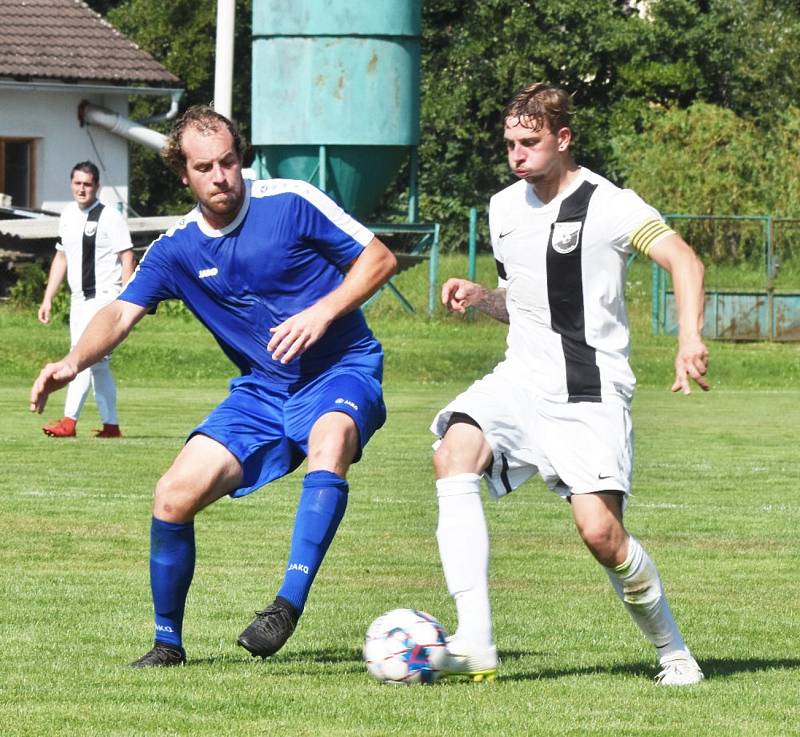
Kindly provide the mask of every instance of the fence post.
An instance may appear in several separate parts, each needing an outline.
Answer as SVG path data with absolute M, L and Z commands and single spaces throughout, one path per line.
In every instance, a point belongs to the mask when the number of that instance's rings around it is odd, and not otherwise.
M 477 208 L 471 207 L 469 210 L 469 225 L 468 248 L 468 278 L 471 282 L 476 280 L 476 262 L 477 240 Z
M 776 333 L 774 306 L 774 284 L 776 275 L 774 267 L 773 236 L 773 220 L 771 215 L 767 215 L 765 222 L 766 249 L 767 295 L 768 327 L 768 338 L 770 341 L 774 340 Z
M 476 263 L 477 251 L 477 208 L 473 207 L 469 208 L 468 247 L 468 273 L 467 278 L 471 281 L 476 281 L 477 269 Z M 467 313 L 467 320 L 474 320 L 474 308 L 470 307 Z
M 409 183 L 408 206 L 408 223 L 416 223 L 418 220 L 418 175 L 419 163 L 417 147 L 412 145 L 410 152 L 409 167 Z
M 439 263 L 440 235 L 440 224 L 435 222 L 434 227 L 433 241 L 430 248 L 429 257 L 429 289 L 428 312 L 430 316 L 434 314 L 437 302 L 438 273 Z

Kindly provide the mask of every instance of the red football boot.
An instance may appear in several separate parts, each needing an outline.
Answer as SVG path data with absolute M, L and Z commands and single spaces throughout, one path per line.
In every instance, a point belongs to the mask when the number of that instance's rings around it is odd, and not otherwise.
M 50 437 L 76 437 L 76 420 L 69 417 L 63 417 L 63 418 L 48 424 L 42 427 L 43 432 Z

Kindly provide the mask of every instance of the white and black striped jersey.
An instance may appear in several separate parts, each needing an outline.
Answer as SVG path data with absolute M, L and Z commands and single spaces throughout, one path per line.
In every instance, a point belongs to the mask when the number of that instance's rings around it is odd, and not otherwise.
M 522 179 L 493 196 L 490 203 L 490 234 L 499 277 L 499 286 L 507 290 L 506 301 L 510 320 L 506 356 L 508 367 L 534 391 L 560 402 L 600 401 L 604 398 L 618 397 L 627 402 L 631 400 L 636 382 L 629 364 L 629 333 L 624 301 L 625 268 L 628 255 L 634 251 L 647 255 L 653 243 L 672 233 L 655 209 L 646 204 L 635 192 L 618 188 L 606 179 L 582 167 L 573 182 L 546 205 L 539 200 L 532 186 Z
M 122 269 L 119 253 L 132 248 L 131 236 L 124 218 L 113 206 L 105 206 L 98 200 L 86 210 L 81 209 L 76 202 L 69 203 L 60 215 L 56 248 L 64 252 L 67 260 L 67 279 L 73 300 L 91 299 L 101 295 L 114 296 L 120 292 L 122 285 Z

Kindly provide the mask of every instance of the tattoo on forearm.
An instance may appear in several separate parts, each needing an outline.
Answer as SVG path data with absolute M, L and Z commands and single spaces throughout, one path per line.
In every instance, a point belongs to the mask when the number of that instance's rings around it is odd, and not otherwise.
M 509 316 L 506 304 L 506 290 L 499 288 L 492 290 L 487 290 L 476 306 L 480 311 L 501 322 L 509 323 Z

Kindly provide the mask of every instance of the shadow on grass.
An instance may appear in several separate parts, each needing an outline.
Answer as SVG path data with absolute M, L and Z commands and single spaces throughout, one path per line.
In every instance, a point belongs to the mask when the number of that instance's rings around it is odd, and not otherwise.
M 187 424 L 186 432 L 182 434 L 169 433 L 149 432 L 145 433 L 141 432 L 131 433 L 125 432 L 125 428 L 122 426 L 123 434 L 122 441 L 132 441 L 126 444 L 132 445 L 156 440 L 160 440 L 175 441 L 180 443 L 185 441 L 187 435 L 191 432 L 192 428 Z M 102 440 L 86 434 L 86 439 L 99 442 Z M 82 436 L 78 436 L 79 441 Z
M 304 650 L 281 652 L 272 657 L 264 659 L 253 657 L 244 649 L 239 648 L 238 652 L 228 653 L 222 655 L 203 658 L 190 658 L 187 665 L 222 665 L 229 666 L 236 665 L 253 666 L 257 667 L 261 665 L 273 672 L 280 671 L 290 671 L 297 674 L 303 665 L 313 666 L 316 672 L 320 666 L 329 666 L 338 673 L 361 672 L 364 668 L 360 650 L 349 648 L 333 648 L 318 650 Z
M 659 668 L 653 663 L 630 663 L 607 666 L 598 665 L 575 668 L 558 668 L 512 673 L 508 673 L 502 668 L 499 676 L 505 681 L 520 681 L 554 679 L 578 675 L 626 675 L 638 677 L 652 678 Z M 800 659 L 790 658 L 782 658 L 770 659 L 766 658 L 728 659 L 700 659 L 700 665 L 707 679 L 725 678 L 741 673 L 754 673 L 775 670 L 785 670 L 800 669 Z M 509 664 L 516 660 L 526 659 L 537 654 L 531 651 L 513 651 L 509 652 L 501 652 L 501 663 Z
M 773 670 L 787 670 L 800 668 L 800 659 L 794 658 L 772 658 L 725 659 L 714 658 L 710 659 L 701 659 L 700 664 L 707 678 L 724 677 L 740 673 L 752 673 Z
M 316 673 L 326 666 L 338 674 L 363 673 L 364 667 L 360 650 L 349 648 L 329 648 L 320 650 L 302 650 L 282 652 L 268 659 L 253 658 L 244 649 L 216 656 L 201 658 L 190 658 L 187 666 L 261 667 L 273 674 L 300 674 L 306 665 Z M 556 679 L 574 676 L 613 675 L 624 675 L 647 679 L 652 679 L 658 670 L 657 664 L 642 662 L 604 666 L 600 665 L 571 668 L 545 668 L 533 671 L 509 672 L 509 667 L 516 661 L 542 656 L 540 652 L 518 650 L 501 652 L 500 680 L 508 682 Z M 712 658 L 699 661 L 707 679 L 720 679 L 743 673 L 755 673 L 773 670 L 787 670 L 800 669 L 800 659 L 786 658 L 764 658 L 730 659 Z

